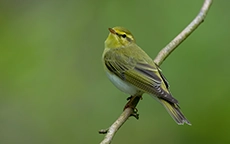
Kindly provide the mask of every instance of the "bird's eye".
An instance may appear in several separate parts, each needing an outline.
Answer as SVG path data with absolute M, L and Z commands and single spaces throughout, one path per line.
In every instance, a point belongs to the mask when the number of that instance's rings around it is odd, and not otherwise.
M 126 34 L 124 34 L 120 36 L 124 37 L 122 38 L 126 38 Z

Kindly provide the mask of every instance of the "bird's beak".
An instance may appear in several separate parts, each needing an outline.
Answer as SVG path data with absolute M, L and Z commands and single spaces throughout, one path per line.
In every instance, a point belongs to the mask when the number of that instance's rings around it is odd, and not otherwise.
M 110 32 L 110 33 L 115 34 L 116 34 L 115 30 L 111 28 L 108 28 Z

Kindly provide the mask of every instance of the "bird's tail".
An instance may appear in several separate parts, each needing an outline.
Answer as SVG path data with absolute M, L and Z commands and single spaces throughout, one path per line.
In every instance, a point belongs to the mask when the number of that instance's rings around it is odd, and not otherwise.
M 189 125 L 190 125 L 192 124 L 188 121 L 180 110 L 179 106 L 177 104 L 171 103 L 162 99 L 159 99 L 159 100 L 166 109 L 171 116 L 175 121 L 177 124 L 182 125 L 185 123 Z

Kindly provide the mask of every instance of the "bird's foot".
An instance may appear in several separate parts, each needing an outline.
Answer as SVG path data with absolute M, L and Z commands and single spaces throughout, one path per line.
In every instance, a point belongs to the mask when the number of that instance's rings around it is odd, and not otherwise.
M 136 117 L 134 118 L 139 119 L 139 114 L 136 112 L 139 110 L 135 109 L 134 110 L 133 112 L 130 116 Z
M 133 109 L 133 113 L 129 116 L 132 116 L 136 118 L 137 119 L 139 119 L 139 115 L 138 112 L 137 114 L 138 110 L 134 105 L 132 105 L 134 99 L 135 101 L 136 97 L 135 96 L 131 96 L 126 99 L 129 100 L 125 106 L 123 110 L 125 110 L 127 108 L 132 108 Z M 140 97 L 141 99 L 143 98 L 141 97 Z

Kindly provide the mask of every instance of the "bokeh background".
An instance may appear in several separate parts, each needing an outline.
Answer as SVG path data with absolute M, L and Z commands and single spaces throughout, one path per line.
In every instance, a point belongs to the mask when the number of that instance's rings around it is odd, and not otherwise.
M 65 1 L 57 0 L 44 1 L 12 0 L 0 0 L 0 144 L 83 144 L 100 143 L 104 136 L 98 134 L 98 130 L 109 127 L 120 114 L 126 102 L 127 95 L 116 89 L 107 78 L 103 70 L 101 58 L 104 47 L 104 42 L 108 34 L 108 27 L 123 26 L 129 29 L 134 35 L 138 44 L 153 58 L 168 43 L 194 18 L 201 8 L 203 0 L 188 1 L 180 0 L 143 1 L 105 0 L 96 1 L 92 0 L 69 0 Z M 170 82 L 172 94 L 179 100 L 183 112 L 193 125 L 178 126 L 171 118 L 163 107 L 148 95 L 144 95 L 144 99 L 138 105 L 140 116 L 139 120 L 131 118 L 125 123 L 116 135 L 113 141 L 114 144 L 150 144 L 154 143 L 169 144 L 203 144 L 230 143 L 230 90 L 229 86 L 230 80 L 229 46 L 230 34 L 230 12 L 229 8 L 230 0 L 214 1 L 214 2 L 204 23 L 185 41 L 167 59 L 161 66 L 164 74 Z

